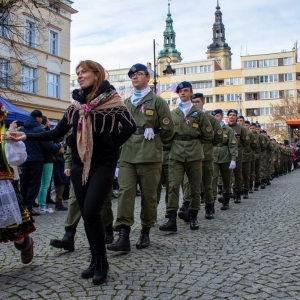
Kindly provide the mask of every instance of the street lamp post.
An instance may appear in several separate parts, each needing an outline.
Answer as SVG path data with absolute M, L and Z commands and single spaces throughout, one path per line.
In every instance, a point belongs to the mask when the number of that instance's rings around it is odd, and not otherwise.
M 154 87 L 154 93 L 156 94 L 157 81 L 158 77 L 157 66 L 158 62 L 161 58 L 166 57 L 169 59 L 168 64 L 166 68 L 163 72 L 163 75 L 170 76 L 174 75 L 175 74 L 175 70 L 173 69 L 172 68 L 170 64 L 171 60 L 172 59 L 168 56 L 163 56 L 156 59 L 156 46 L 155 39 L 153 40 L 153 44 L 154 62 L 154 79 L 153 83 Z

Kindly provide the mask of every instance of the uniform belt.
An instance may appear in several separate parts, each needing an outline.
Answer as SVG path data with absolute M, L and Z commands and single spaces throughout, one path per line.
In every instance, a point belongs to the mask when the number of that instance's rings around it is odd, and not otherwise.
M 145 129 L 143 128 L 137 128 L 135 132 L 132 134 L 137 135 L 143 135 L 145 133 Z M 160 132 L 160 130 L 159 129 L 155 129 L 153 130 L 155 134 L 159 134 Z
M 174 136 L 174 140 L 178 140 L 187 141 L 200 139 L 197 137 L 193 137 L 189 135 L 181 135 L 175 134 Z

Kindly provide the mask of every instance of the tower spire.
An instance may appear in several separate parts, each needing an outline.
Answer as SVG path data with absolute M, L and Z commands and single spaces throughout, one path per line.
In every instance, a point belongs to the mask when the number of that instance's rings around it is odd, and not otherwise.
M 219 1 L 220 0 L 217 0 L 217 5 L 216 9 L 219 10 L 220 10 Z
M 172 61 L 176 62 L 182 60 L 180 51 L 177 51 L 175 42 L 176 34 L 173 28 L 173 21 L 170 8 L 170 3 L 168 3 L 168 12 L 166 20 L 166 26 L 165 30 L 163 34 L 164 38 L 164 49 L 160 51 L 159 52 L 158 57 L 163 57 L 167 56 L 171 57 Z

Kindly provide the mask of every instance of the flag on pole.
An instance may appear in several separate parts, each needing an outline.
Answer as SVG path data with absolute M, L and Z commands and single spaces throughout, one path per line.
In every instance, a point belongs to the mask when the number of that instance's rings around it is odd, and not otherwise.
M 173 83 L 170 88 L 170 90 L 174 93 L 175 92 L 178 85 L 177 86 L 177 82 L 175 83 Z
M 156 87 L 156 89 L 155 94 L 160 95 L 160 87 L 159 83 Z

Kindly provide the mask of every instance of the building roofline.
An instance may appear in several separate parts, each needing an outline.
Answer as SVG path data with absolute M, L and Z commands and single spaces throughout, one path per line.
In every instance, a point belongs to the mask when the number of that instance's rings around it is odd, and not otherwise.
M 244 57 L 256 56 L 269 55 L 277 54 L 288 53 L 295 53 L 295 51 L 293 50 L 289 50 L 291 51 L 283 51 L 271 53 L 256 54 L 250 55 L 240 55 L 241 58 Z

